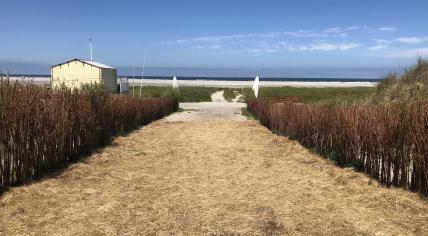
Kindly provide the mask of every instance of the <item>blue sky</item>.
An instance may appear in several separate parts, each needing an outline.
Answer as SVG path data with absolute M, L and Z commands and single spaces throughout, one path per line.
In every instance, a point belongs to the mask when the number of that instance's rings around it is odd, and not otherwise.
M 146 1 L 36 1 L 2 0 L 0 4 L 2 11 L 0 26 L 1 31 L 0 44 L 0 66 L 6 63 L 22 63 L 22 67 L 35 64 L 48 65 L 55 64 L 71 58 L 89 58 L 88 40 L 91 35 L 94 39 L 94 60 L 118 67 L 130 67 L 133 61 L 138 65 L 142 64 L 144 55 L 146 55 L 148 67 L 197 68 L 217 68 L 286 71 L 292 69 L 310 70 L 317 69 L 322 70 L 348 68 L 401 68 L 414 63 L 418 55 L 428 57 L 428 18 L 425 13 L 428 8 L 428 1 L 355 0 L 237 1 L 171 1 L 160 0 Z

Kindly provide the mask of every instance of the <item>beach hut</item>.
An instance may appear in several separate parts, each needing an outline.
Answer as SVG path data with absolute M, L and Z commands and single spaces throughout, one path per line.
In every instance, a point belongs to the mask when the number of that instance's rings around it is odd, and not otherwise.
M 74 89 L 79 89 L 82 85 L 87 84 L 94 84 L 98 83 L 102 84 L 106 87 L 108 91 L 113 92 L 117 92 L 117 70 L 114 68 L 101 63 L 87 60 L 77 59 L 74 59 L 52 66 L 51 71 L 51 84 L 53 89 L 64 86 Z

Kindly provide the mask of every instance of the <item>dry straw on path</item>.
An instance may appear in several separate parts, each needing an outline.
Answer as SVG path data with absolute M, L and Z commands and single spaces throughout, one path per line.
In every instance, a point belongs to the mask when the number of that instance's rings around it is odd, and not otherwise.
M 401 189 L 380 187 L 377 182 L 360 173 L 336 167 L 323 158 L 311 153 L 296 142 L 274 134 L 254 121 L 218 121 L 200 121 L 176 122 L 158 121 L 124 137 L 117 138 L 113 144 L 88 158 L 84 163 L 75 164 L 59 176 L 30 185 L 11 189 L 0 200 L 0 235 L 48 234 L 67 235 L 279 235 L 285 234 L 298 235 L 318 234 L 327 235 L 428 235 L 428 203 L 416 194 Z

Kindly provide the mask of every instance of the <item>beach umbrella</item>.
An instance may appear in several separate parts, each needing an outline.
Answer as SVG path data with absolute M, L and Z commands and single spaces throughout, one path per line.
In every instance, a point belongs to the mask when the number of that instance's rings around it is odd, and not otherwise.
M 178 89 L 178 85 L 176 76 L 174 76 L 172 82 L 172 86 L 174 89 Z
M 259 78 L 257 75 L 256 77 L 253 84 L 252 89 L 254 92 L 254 94 L 256 98 L 258 97 L 259 83 Z

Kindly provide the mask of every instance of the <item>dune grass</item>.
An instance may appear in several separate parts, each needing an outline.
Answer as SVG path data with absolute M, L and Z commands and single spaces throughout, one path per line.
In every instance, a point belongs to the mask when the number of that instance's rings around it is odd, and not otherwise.
M 419 58 L 416 64 L 406 69 L 403 74 L 392 73 L 388 75 L 378 84 L 376 94 L 374 97 L 374 102 L 380 104 L 407 104 L 413 102 L 426 102 L 428 99 L 428 61 L 421 58 Z

